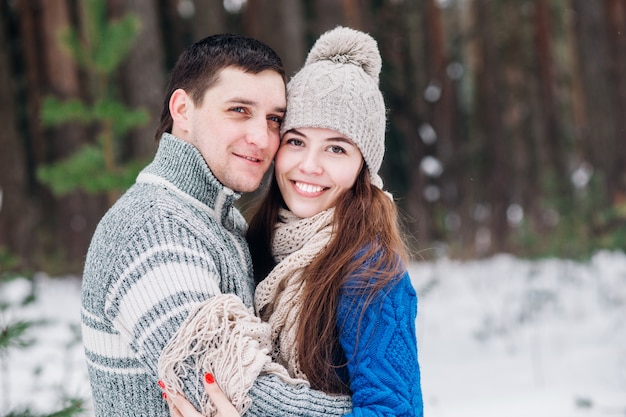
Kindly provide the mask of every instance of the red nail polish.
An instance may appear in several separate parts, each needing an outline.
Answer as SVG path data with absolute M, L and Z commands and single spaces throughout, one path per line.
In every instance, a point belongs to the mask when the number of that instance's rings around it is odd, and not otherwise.
M 167 395 L 164 391 L 162 394 L 163 399 L 167 399 Z
M 158 384 L 162 389 L 165 389 L 165 384 L 160 380 L 159 379 Z
M 205 376 L 205 381 L 209 384 L 213 384 L 215 381 L 213 375 L 210 373 L 206 373 Z

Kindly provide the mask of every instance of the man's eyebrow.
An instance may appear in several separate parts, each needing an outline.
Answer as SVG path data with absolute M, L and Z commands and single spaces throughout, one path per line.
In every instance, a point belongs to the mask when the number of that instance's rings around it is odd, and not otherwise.
M 229 99 L 225 102 L 229 103 L 236 104 L 255 105 L 258 104 L 254 101 L 246 98 L 234 97 Z
M 286 108 L 284 107 L 276 107 L 272 110 L 275 112 L 280 113 L 284 113 L 282 114 L 286 113 Z
M 259 104 L 255 101 L 245 98 L 234 97 L 226 101 L 227 104 L 237 104 L 251 106 L 253 107 L 258 105 Z M 280 107 L 276 107 L 271 110 L 278 113 L 286 113 L 286 108 L 282 106 Z

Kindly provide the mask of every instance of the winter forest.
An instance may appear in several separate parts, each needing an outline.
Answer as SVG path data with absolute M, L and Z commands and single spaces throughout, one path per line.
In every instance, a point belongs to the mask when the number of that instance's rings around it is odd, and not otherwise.
M 382 88 L 388 109 L 387 149 L 382 176 L 400 206 L 418 259 L 430 259 L 442 253 L 464 259 L 504 252 L 531 257 L 544 256 L 585 257 L 600 248 L 621 249 L 626 243 L 626 62 L 626 1 L 622 0 L 373 0 L 139 0 L 133 1 L 7 0 L 0 2 L 0 119 L 3 131 L 0 147 L 0 260 L 3 269 L 44 270 L 60 273 L 80 271 L 90 236 L 104 212 L 152 156 L 155 149 L 154 134 L 169 70 L 180 52 L 193 41 L 213 33 L 231 31 L 262 39 L 279 52 L 290 76 L 300 67 L 313 41 L 327 29 L 343 24 L 366 31 L 376 38 L 383 54 Z
M 339 24 L 362 30 L 376 38 L 384 60 L 380 84 L 388 111 L 386 152 L 381 177 L 399 205 L 414 259 L 409 270 L 420 301 L 416 324 L 426 417 L 484 416 L 587 417 L 626 416 L 626 140 L 626 0 L 0 0 L 0 323 L 0 417 L 89 415 L 90 394 L 80 337 L 80 279 L 87 247 L 98 221 L 151 159 L 156 149 L 155 135 L 168 77 L 178 55 L 191 43 L 213 33 L 232 32 L 260 39 L 280 53 L 289 77 L 299 69 L 317 36 Z M 255 193 L 238 200 L 244 213 Z

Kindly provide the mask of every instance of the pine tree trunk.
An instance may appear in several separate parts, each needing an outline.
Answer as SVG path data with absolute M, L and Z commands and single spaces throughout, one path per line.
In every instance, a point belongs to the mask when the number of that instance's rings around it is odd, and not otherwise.
M 3 133 L 0 142 L 0 252 L 6 250 L 19 258 L 19 268 L 32 268 L 34 239 L 34 228 L 36 220 L 36 215 L 33 202 L 29 193 L 29 186 L 26 154 L 24 150 L 24 139 L 20 134 L 18 129 L 16 109 L 20 107 L 17 103 L 14 79 L 15 75 L 10 64 L 15 61 L 8 38 L 9 19 L 7 5 L 4 1 L 0 6 L 0 92 L 0 125 Z
M 614 121 L 616 134 L 615 141 L 619 144 L 616 155 L 616 176 L 622 180 L 616 183 L 613 195 L 613 203 L 620 201 L 622 205 L 626 204 L 626 145 L 626 91 L 626 0 L 604 0 L 607 19 L 607 42 L 610 54 L 608 71 L 613 93 L 613 105 L 616 117 Z
M 406 227 L 421 249 L 428 248 L 435 238 L 436 225 L 433 221 L 433 204 L 426 199 L 424 192 L 430 181 L 428 177 L 421 168 L 422 159 L 435 151 L 432 145 L 426 145 L 419 133 L 426 123 L 433 125 L 428 116 L 427 105 L 423 99 L 425 90 L 433 74 L 429 71 L 428 65 L 424 65 L 427 59 L 426 37 L 423 30 L 423 24 L 426 19 L 424 7 L 416 2 L 406 2 L 397 7 L 394 14 L 386 16 L 391 21 L 402 22 L 394 25 L 379 23 L 380 27 L 389 27 L 389 43 L 382 48 L 385 59 L 383 65 L 395 76 L 389 80 L 388 94 L 385 98 L 390 110 L 389 124 L 392 133 L 399 136 L 401 151 L 396 155 L 401 155 L 406 174 L 406 198 L 401 202 L 409 217 Z M 392 158 L 386 157 L 388 161 Z
M 535 11 L 535 42 L 539 80 L 540 103 L 541 113 L 535 114 L 541 121 L 542 127 L 539 132 L 540 136 L 540 142 L 544 144 L 547 158 L 543 166 L 547 167 L 546 171 L 551 174 L 554 185 L 554 192 L 558 193 L 561 201 L 570 201 L 571 193 L 566 157 L 568 153 L 566 144 L 564 140 L 564 132 L 559 123 L 558 110 L 558 104 L 554 91 L 556 84 L 554 77 L 554 68 L 552 46 L 553 42 L 549 4 L 547 0 L 536 1 Z
M 604 1 L 571 0 L 571 4 L 576 14 L 574 28 L 577 39 L 578 64 L 580 68 L 585 113 L 582 134 L 586 158 L 593 166 L 595 172 L 602 180 L 601 193 L 594 199 L 598 207 L 608 207 L 611 199 L 618 188 L 619 174 L 622 170 L 618 165 L 619 161 L 617 157 L 625 146 L 617 139 L 620 133 L 616 131 L 616 120 L 623 119 L 624 115 L 615 106 L 615 78 L 610 77 L 610 57 L 607 42 L 608 37 L 607 28 L 608 18 L 605 14 Z
M 50 199 L 44 213 L 51 234 L 42 236 L 42 241 L 47 252 L 56 254 L 66 271 L 79 272 L 94 229 L 106 209 L 106 205 L 102 197 L 87 195 L 80 191 L 66 196 Z M 30 46 L 41 50 L 43 64 L 37 69 L 42 96 L 50 94 L 60 99 L 79 98 L 89 100 L 91 97 L 83 97 L 82 92 L 89 90 L 83 87 L 75 64 L 67 53 L 61 49 L 58 40 L 58 31 L 74 23 L 80 23 L 80 17 L 84 15 L 81 11 L 70 10 L 71 2 L 58 0 L 54 2 L 42 1 L 35 15 L 43 45 L 38 42 Z M 51 163 L 66 158 L 82 146 L 95 140 L 87 128 L 69 123 L 60 127 L 50 128 L 45 131 L 48 145 L 48 153 L 40 163 Z M 72 16 L 78 16 L 79 22 L 71 22 Z M 37 108 L 37 119 L 32 123 L 38 123 L 40 108 Z
M 244 27 L 246 35 L 260 40 L 268 44 L 279 54 L 286 70 L 287 78 L 291 77 L 295 72 L 303 66 L 308 49 L 306 42 L 306 25 L 304 21 L 304 13 L 302 0 L 249 0 L 244 13 Z M 274 13 L 262 13 L 269 8 L 273 9 Z
M 339 25 L 345 25 L 346 18 L 344 14 L 343 1 L 331 0 L 316 0 L 311 3 L 313 4 L 311 12 L 314 17 L 312 20 L 311 25 L 312 36 L 316 37 L 320 34 Z
M 166 87 L 165 62 L 163 44 L 160 40 L 161 36 L 155 0 L 135 0 L 123 2 L 124 8 L 120 10 L 121 14 L 132 13 L 141 19 L 141 29 L 135 41 L 135 45 L 121 68 L 123 93 L 127 105 L 134 108 L 143 108 L 149 113 L 149 121 L 144 125 L 135 129 L 131 134 L 129 158 L 139 158 L 143 160 L 150 160 L 154 153 L 156 148 L 154 136 L 159 123 Z
M 202 39 L 209 35 L 226 32 L 227 31 L 226 22 L 226 12 L 224 8 L 223 0 L 194 0 L 195 9 L 195 13 L 191 19 L 193 37 L 195 41 Z
M 491 238 L 490 252 L 506 251 L 506 244 L 509 232 L 508 228 L 507 211 L 510 202 L 509 197 L 511 156 L 503 123 L 503 117 L 504 101 L 502 95 L 503 88 L 502 71 L 502 66 L 497 52 L 499 39 L 496 27 L 498 19 L 495 9 L 496 5 L 489 0 L 477 0 L 474 4 L 478 23 L 477 32 L 480 42 L 480 65 L 477 69 L 477 100 L 475 107 L 479 113 L 478 118 L 480 133 L 484 135 L 485 173 L 485 184 L 488 194 L 487 199 L 490 210 L 490 218 L 489 227 Z

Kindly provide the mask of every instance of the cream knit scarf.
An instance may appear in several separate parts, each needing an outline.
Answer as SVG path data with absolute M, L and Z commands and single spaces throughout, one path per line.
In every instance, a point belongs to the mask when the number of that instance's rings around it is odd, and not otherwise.
M 276 226 L 272 250 L 274 257 L 278 264 L 271 272 L 257 287 L 255 293 L 255 306 L 257 314 L 271 325 L 272 360 L 284 366 L 292 377 L 307 379 L 299 365 L 296 339 L 296 335 L 300 320 L 301 298 L 304 285 L 302 270 L 328 245 L 332 232 L 332 222 L 334 209 L 329 209 L 310 218 L 301 219 L 286 210 L 280 212 L 281 221 Z
M 330 241 L 334 209 L 329 209 L 310 218 L 300 219 L 284 209 L 279 213 L 281 221 L 276 226 L 272 252 L 278 264 L 256 289 L 255 298 L 255 309 L 264 317 L 265 322 L 255 316 L 236 295 L 228 294 L 216 296 L 204 302 L 194 309 L 176 334 L 165 347 L 159 359 L 158 368 L 159 377 L 172 392 L 183 392 L 182 379 L 211 372 L 219 385 L 242 415 L 252 403 L 247 394 L 258 375 L 262 373 L 272 373 L 291 383 L 306 383 L 306 376 L 300 371 L 296 346 L 296 332 L 298 327 L 303 286 L 302 269 L 310 263 Z M 192 393 L 199 401 L 203 416 L 213 416 L 217 412 L 199 382 Z

